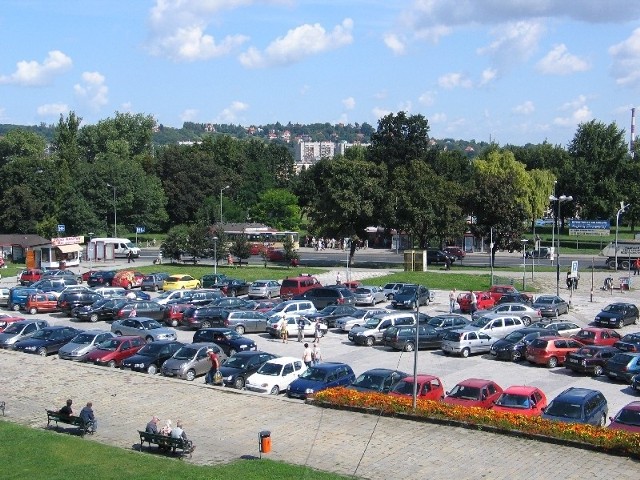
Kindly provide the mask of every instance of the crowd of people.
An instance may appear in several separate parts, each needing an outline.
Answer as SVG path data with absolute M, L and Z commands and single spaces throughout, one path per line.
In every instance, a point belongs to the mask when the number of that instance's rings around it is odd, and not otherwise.
M 323 237 L 307 236 L 304 239 L 304 246 L 315 249 L 317 251 L 323 251 L 326 249 L 340 249 L 345 252 L 349 247 L 351 239 L 347 238 L 339 239 Z M 353 240 L 356 244 L 357 249 L 364 249 L 368 248 L 368 240 L 362 240 L 356 239 Z
M 154 415 L 150 421 L 146 424 L 145 432 L 153 434 L 159 434 L 170 438 L 181 439 L 186 442 L 190 442 L 184 429 L 182 421 L 178 420 L 175 426 L 172 426 L 172 421 L 169 419 L 166 420 L 164 425 L 159 429 L 158 426 L 160 422 L 160 418 Z M 159 444 L 159 450 L 168 450 L 170 446 Z M 191 452 L 196 448 L 192 444 L 188 446 Z

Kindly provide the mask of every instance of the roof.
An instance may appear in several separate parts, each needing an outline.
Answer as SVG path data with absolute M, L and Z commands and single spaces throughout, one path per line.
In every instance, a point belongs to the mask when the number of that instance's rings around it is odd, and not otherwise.
M 13 246 L 17 245 L 25 248 L 43 245 L 49 245 L 51 241 L 40 236 L 35 234 L 0 234 L 0 246 Z
M 640 411 L 640 401 L 633 401 L 623 407 L 623 409 L 631 410 L 636 411 Z
M 275 358 L 270 360 L 269 359 L 267 363 L 271 363 L 275 364 L 284 365 L 289 363 L 294 362 L 300 361 L 300 358 L 294 357 L 277 357 Z
M 554 400 L 561 399 L 569 400 L 574 399 L 582 399 L 588 396 L 593 395 L 597 393 L 602 393 L 597 390 L 579 387 L 571 387 L 564 391 L 557 396 Z
M 482 387 L 488 384 L 492 384 L 495 383 L 491 380 L 480 379 L 474 378 L 470 378 L 457 383 L 459 384 L 457 385 L 462 385 L 472 387 Z
M 510 386 L 504 390 L 505 395 L 506 394 L 521 395 L 528 395 L 535 391 L 541 390 L 537 387 L 531 386 Z

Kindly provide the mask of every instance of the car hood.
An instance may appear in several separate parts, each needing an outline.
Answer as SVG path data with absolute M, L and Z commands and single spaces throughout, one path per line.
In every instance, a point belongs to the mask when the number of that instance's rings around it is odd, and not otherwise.
M 314 391 L 318 391 L 328 387 L 327 386 L 326 382 L 300 378 L 298 378 L 292 382 L 289 387 L 289 390 L 292 390 L 300 392 L 305 392 L 306 389 L 313 389 Z
M 470 407 L 481 407 L 481 400 L 473 400 L 458 398 L 451 397 L 447 397 L 442 401 L 447 404 L 456 405 Z
M 158 356 L 154 355 L 153 356 L 141 354 L 136 354 L 130 357 L 129 357 L 125 360 L 123 360 L 123 363 L 129 364 L 138 363 L 150 363 L 154 361 L 155 359 L 159 358 Z
M 235 367 L 227 367 L 223 365 L 219 369 L 223 377 L 226 377 L 235 375 L 246 372 L 246 370 L 244 369 L 239 368 Z
M 353 385 L 348 386 L 347 388 L 362 392 L 378 392 L 381 390 L 375 389 L 367 388 L 352 384 Z
M 0 344 L 4 344 L 13 343 L 18 340 L 16 339 L 22 338 L 22 336 L 18 334 L 10 333 L 1 333 L 0 336 Z
M 361 326 L 354 327 L 351 329 L 351 333 L 355 335 L 359 333 L 359 332 L 363 332 L 371 329 L 368 328 L 366 327 L 359 325 Z
M 616 318 L 620 318 L 622 317 L 622 313 L 618 312 L 608 312 L 600 311 L 596 316 L 596 317 L 605 319 Z
M 68 343 L 61 347 L 59 352 L 63 354 L 77 354 L 85 352 L 85 353 L 96 349 L 98 345 L 80 344 L 72 343 Z
M 502 339 L 500 339 L 495 342 L 494 342 L 493 346 L 497 349 L 504 348 L 508 348 L 523 342 L 515 342 L 508 340 Z
M 33 339 L 28 337 L 24 339 L 18 341 L 14 345 L 15 347 L 24 348 L 30 346 L 43 346 L 51 344 L 57 342 L 52 342 L 51 340 L 43 339 Z
M 90 352 L 87 356 L 86 360 L 91 361 L 99 359 L 104 359 L 114 357 L 120 352 L 116 351 L 109 351 L 105 350 L 95 349 Z
M 233 339 L 228 343 L 232 346 L 238 346 L 243 345 L 250 346 L 254 346 L 256 345 L 254 341 L 248 338 L 235 338 L 237 339 Z

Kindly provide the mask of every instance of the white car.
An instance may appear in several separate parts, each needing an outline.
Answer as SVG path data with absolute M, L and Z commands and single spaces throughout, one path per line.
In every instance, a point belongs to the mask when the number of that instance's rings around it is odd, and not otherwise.
M 370 318 L 377 314 L 390 313 L 392 311 L 385 309 L 379 309 L 362 310 L 358 316 L 353 316 L 343 317 L 336 320 L 336 327 L 340 330 L 345 332 L 349 332 L 353 327 L 361 326 Z
M 245 388 L 251 391 L 276 395 L 287 390 L 288 386 L 302 373 L 307 369 L 306 365 L 299 358 L 291 357 L 280 357 L 268 361 L 261 366 L 257 372 L 248 377 L 245 384 Z
M 355 299 L 355 304 L 361 304 L 374 306 L 378 303 L 384 302 L 388 299 L 381 287 L 375 286 L 361 286 L 356 289 L 354 293 Z
M 317 312 L 316 308 L 312 302 L 308 300 L 289 300 L 280 303 L 266 313 L 269 318 L 274 317 L 285 318 L 283 317 L 295 314 L 303 315 Z
M 158 297 L 154 301 L 159 304 L 163 305 L 167 305 L 168 301 L 177 300 L 187 295 L 192 295 L 193 292 L 188 291 L 184 289 L 175 290 L 167 291 L 163 293 Z
M 287 321 L 287 333 L 290 338 L 296 338 L 298 334 L 298 321 L 301 317 L 304 323 L 303 336 L 315 336 L 316 325 L 318 322 L 320 326 L 321 336 L 323 336 L 327 333 L 328 329 L 327 325 L 322 322 L 312 321 L 301 315 L 295 314 L 289 314 L 283 319 L 276 316 L 270 317 L 267 322 L 267 332 L 273 337 L 277 338 L 280 336 L 282 321 Z

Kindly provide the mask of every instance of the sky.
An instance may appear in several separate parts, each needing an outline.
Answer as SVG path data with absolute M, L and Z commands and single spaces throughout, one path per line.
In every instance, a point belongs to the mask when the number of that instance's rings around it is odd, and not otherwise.
M 483 141 L 517 145 L 545 142 L 565 146 L 572 140 L 580 123 L 592 120 L 619 125 L 630 139 L 631 108 L 640 104 L 640 2 L 616 0 L 86 0 L 3 0 L 0 16 L 0 123 L 28 125 L 57 123 L 60 115 L 74 111 L 88 125 L 122 112 L 149 114 L 164 126 L 181 127 L 184 122 L 260 125 L 270 123 L 368 123 L 375 128 L 381 116 L 402 111 L 427 118 L 431 137 Z

